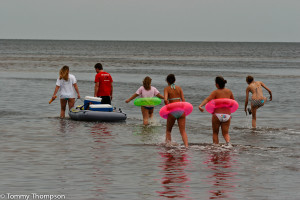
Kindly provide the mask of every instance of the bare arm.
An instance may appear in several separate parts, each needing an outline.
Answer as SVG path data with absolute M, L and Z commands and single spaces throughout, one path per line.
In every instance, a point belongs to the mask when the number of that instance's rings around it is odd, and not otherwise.
M 97 82 L 95 83 L 94 92 L 94 97 L 97 97 L 97 95 L 99 87 L 99 82 Z
M 79 100 L 80 98 L 80 96 L 78 86 L 76 82 L 74 85 L 73 83 L 76 93 L 77 91 L 78 97 Z
M 130 98 L 125 101 L 127 103 L 128 103 L 132 100 L 138 96 L 140 96 L 138 94 L 134 93 Z
M 231 90 L 230 100 L 231 99 L 235 100 L 233 94 Z
M 57 86 L 56 84 L 55 90 L 53 94 L 52 99 L 53 101 L 56 97 L 56 95 L 60 87 L 61 86 Z
M 183 103 L 184 102 L 185 102 L 184 94 L 183 93 L 182 88 L 180 88 L 180 97 Z
M 164 95 L 163 97 L 160 93 L 155 96 L 159 97 L 160 99 L 164 99 Z
M 167 86 L 164 90 L 164 102 L 166 106 L 168 103 L 168 95 Z
M 111 101 L 113 98 L 113 83 L 111 83 Z
M 211 100 L 215 98 L 216 94 L 215 96 L 215 91 L 213 91 L 207 98 L 203 100 L 199 106 L 199 110 L 202 112 L 204 112 L 204 108 L 201 107 L 203 106 Z
M 248 86 L 246 90 L 246 94 L 245 105 L 244 110 L 247 116 L 247 107 L 248 103 L 249 95 L 250 88 Z
M 272 101 L 272 93 L 270 89 L 262 82 L 261 81 L 261 86 L 265 88 L 269 93 L 270 95 L 269 100 Z

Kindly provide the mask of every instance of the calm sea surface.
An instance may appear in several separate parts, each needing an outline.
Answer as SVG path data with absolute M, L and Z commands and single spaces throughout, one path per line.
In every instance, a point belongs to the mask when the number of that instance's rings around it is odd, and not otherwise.
M 300 199 L 300 147 L 300 103 L 300 43 L 235 43 L 201 42 L 131 42 L 109 41 L 66 41 L 0 40 L 0 127 L 0 199 L 10 199 L 20 197 L 11 195 L 29 195 L 33 200 L 33 193 L 40 195 L 62 195 L 57 197 L 74 200 L 113 199 L 226 199 L 231 200 L 238 199 Z M 110 123 L 78 122 L 67 119 L 59 120 L 60 105 L 58 99 L 50 105 L 48 103 L 53 93 L 59 70 L 64 64 L 70 66 L 71 73 L 76 76 L 81 96 L 92 96 L 95 72 L 93 67 L 96 62 L 103 63 L 105 71 L 110 72 L 114 80 L 114 91 L 113 106 L 120 108 L 127 114 L 128 118 L 125 123 Z M 166 120 L 160 118 L 158 113 L 162 105 L 155 107 L 155 119 L 151 126 L 142 126 L 142 116 L 139 108 L 124 102 L 141 86 L 144 76 L 151 76 L 152 84 L 162 93 L 166 85 L 165 78 L 169 73 L 174 73 L 177 79 L 176 84 L 182 87 L 187 101 L 194 105 L 194 111 L 187 118 L 186 127 L 190 145 L 190 149 L 184 149 L 177 125 L 173 128 L 172 137 L 179 145 L 172 147 L 163 147 Z M 201 114 L 197 107 L 215 88 L 214 78 L 221 74 L 229 83 L 225 86 L 232 90 L 240 108 L 233 115 L 230 131 L 233 148 L 212 147 L 211 115 L 206 112 Z M 273 100 L 260 109 L 257 114 L 257 130 L 251 130 L 251 117 L 245 115 L 243 109 L 244 105 L 246 84 L 245 79 L 247 75 L 253 75 L 256 80 L 262 81 L 273 91 Z M 224 145 L 224 140 L 220 133 L 220 140 Z M 76 105 L 83 104 L 78 99 Z M 263 93 L 268 96 L 267 91 Z

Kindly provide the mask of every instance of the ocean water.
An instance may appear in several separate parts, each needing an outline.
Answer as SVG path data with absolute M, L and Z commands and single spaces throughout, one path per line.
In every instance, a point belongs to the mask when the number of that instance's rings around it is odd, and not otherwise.
M 11 199 L 27 195 L 32 199 L 36 198 L 32 195 L 57 195 L 62 199 L 88 200 L 97 199 L 273 199 L 299 199 L 300 122 L 299 117 L 300 105 L 300 43 L 231 43 L 209 42 L 153 42 L 95 41 L 0 40 L 0 127 L 0 199 Z M 113 105 L 127 113 L 128 119 L 122 123 L 77 122 L 69 119 L 59 119 L 60 105 L 58 100 L 48 104 L 54 90 L 59 70 L 64 64 L 70 66 L 70 72 L 76 76 L 81 96 L 93 96 L 94 66 L 96 62 L 102 62 L 105 71 L 111 74 L 114 80 L 114 90 Z M 163 146 L 166 120 L 160 118 L 158 113 L 162 105 L 155 107 L 154 120 L 150 126 L 143 126 L 141 111 L 131 103 L 126 104 L 125 100 L 131 96 L 142 83 L 144 76 L 152 77 L 152 84 L 162 93 L 166 85 L 165 78 L 170 72 L 176 75 L 176 84 L 182 87 L 186 100 L 194 106 L 192 114 L 187 117 L 186 126 L 190 148 L 183 148 L 177 124 L 172 130 L 172 139 L 179 144 L 171 147 Z M 212 146 L 211 116 L 207 112 L 201 113 L 197 107 L 215 88 L 214 78 L 221 74 L 228 82 L 226 86 L 231 89 L 240 107 L 232 116 L 230 131 L 233 148 L 218 147 Z M 273 91 L 273 101 L 266 103 L 257 113 L 257 130 L 251 129 L 251 117 L 244 114 L 245 90 L 247 86 L 245 79 L 247 75 L 253 75 L 256 80 L 262 81 Z M 224 145 L 224 140 L 220 132 L 220 142 Z M 76 105 L 83 104 L 78 99 Z

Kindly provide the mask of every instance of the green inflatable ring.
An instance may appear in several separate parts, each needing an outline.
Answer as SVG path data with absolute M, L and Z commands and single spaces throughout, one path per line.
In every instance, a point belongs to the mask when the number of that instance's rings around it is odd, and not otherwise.
M 134 105 L 137 106 L 155 106 L 161 104 L 161 99 L 157 97 L 147 97 L 145 98 L 139 98 L 134 100 Z

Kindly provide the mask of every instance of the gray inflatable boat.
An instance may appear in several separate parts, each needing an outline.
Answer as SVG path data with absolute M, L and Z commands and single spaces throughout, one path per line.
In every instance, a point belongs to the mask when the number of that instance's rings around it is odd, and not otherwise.
M 101 111 L 84 110 L 72 109 L 69 111 L 69 115 L 71 119 L 78 121 L 99 121 L 110 122 L 125 121 L 127 117 L 126 114 L 121 111 L 116 111 L 116 110 L 111 112 Z
M 71 119 L 79 121 L 97 121 L 110 122 L 125 121 L 127 117 L 125 113 L 123 113 L 121 109 L 117 110 L 112 108 L 111 105 L 107 104 L 99 104 L 95 105 L 91 105 L 89 106 L 89 110 L 82 110 L 83 106 L 78 106 L 69 110 L 69 115 Z

